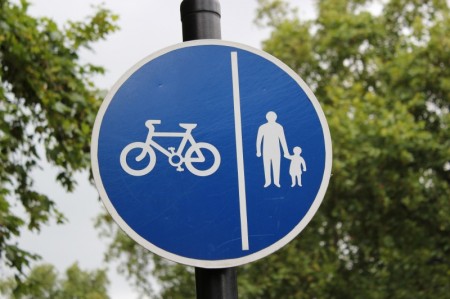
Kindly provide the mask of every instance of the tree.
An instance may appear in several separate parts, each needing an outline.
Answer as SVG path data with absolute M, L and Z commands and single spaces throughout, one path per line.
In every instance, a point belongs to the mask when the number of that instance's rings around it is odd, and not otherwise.
M 22 299 L 46 299 L 50 298 L 55 299 L 74 299 L 78 298 L 93 299 L 105 299 L 109 298 L 106 288 L 109 283 L 105 271 L 101 270 L 91 271 L 82 271 L 76 263 L 67 269 L 64 278 L 60 278 L 53 265 L 43 264 L 33 268 L 25 280 L 18 285 L 14 278 L 0 283 L 0 293 L 6 294 L 9 298 Z
M 448 240 L 450 233 L 450 132 L 449 128 L 450 70 L 447 65 L 450 60 L 450 21 L 449 8 L 445 0 L 392 0 L 388 1 L 344 0 L 317 0 L 318 17 L 314 20 L 302 22 L 283 0 L 259 0 L 258 21 L 271 29 L 271 36 L 263 43 L 264 49 L 285 62 L 299 74 L 314 91 L 327 116 L 333 142 L 333 173 L 327 194 L 317 214 L 301 235 L 280 251 L 264 259 L 239 269 L 239 298 L 446 298 L 450 292 L 449 276 L 450 270 L 450 246 Z M 153 272 L 163 283 L 162 298 L 194 298 L 194 286 L 190 269 L 155 258 L 149 263 L 151 256 L 126 237 L 116 236 L 112 241 L 108 258 L 116 259 L 125 257 L 122 269 L 138 284 L 143 284 L 141 271 Z M 381 9 L 381 13 L 374 13 L 376 3 Z M 114 236 L 115 232 L 110 225 L 109 235 Z
M 29 2 L 25 0 L 17 1 L 0 0 L 0 263 L 10 268 L 14 273 L 17 280 L 23 279 L 25 268 L 37 256 L 18 247 L 14 239 L 20 236 L 20 229 L 39 231 L 43 225 L 53 219 L 60 223 L 65 220 L 63 215 L 58 211 L 54 201 L 45 195 L 34 190 L 30 172 L 39 166 L 39 160 L 45 158 L 60 171 L 56 179 L 68 192 L 74 189 L 73 172 L 89 168 L 90 133 L 100 101 L 99 92 L 94 86 L 91 79 L 94 75 L 103 73 L 103 68 L 90 64 L 81 64 L 78 52 L 83 48 L 89 48 L 93 42 L 103 39 L 117 28 L 115 24 L 116 16 L 103 7 L 98 7 L 95 13 L 83 22 L 69 22 L 61 29 L 51 19 L 31 17 L 28 13 Z M 23 208 L 24 213 L 17 213 L 17 207 Z

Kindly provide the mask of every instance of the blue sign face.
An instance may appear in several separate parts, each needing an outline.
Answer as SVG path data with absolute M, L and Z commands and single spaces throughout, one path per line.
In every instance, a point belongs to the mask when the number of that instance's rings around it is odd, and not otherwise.
M 279 249 L 295 237 L 308 223 L 320 205 L 328 184 L 331 168 L 331 141 L 326 120 L 318 102 L 304 82 L 290 69 L 274 57 L 249 47 L 233 43 L 209 40 L 184 43 L 168 48 L 146 58 L 124 75 L 108 94 L 96 119 L 92 141 L 92 163 L 95 181 L 104 204 L 114 219 L 127 234 L 144 247 L 161 256 L 188 265 L 207 268 L 231 267 L 247 263 L 263 257 Z

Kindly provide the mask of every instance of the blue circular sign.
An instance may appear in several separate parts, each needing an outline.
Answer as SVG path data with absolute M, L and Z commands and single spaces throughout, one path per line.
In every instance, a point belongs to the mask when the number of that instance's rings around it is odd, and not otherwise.
M 331 167 L 331 141 L 327 122 L 316 98 L 300 77 L 279 60 L 268 54 L 244 45 L 216 40 L 203 40 L 184 43 L 161 50 L 138 63 L 116 83 L 103 102 L 95 123 L 92 140 L 92 164 L 95 181 L 101 197 L 108 211 L 123 230 L 138 243 L 158 255 L 180 263 L 203 268 L 217 268 L 237 266 L 262 258 L 282 247 L 298 235 L 311 219 L 320 205 L 329 182 Z

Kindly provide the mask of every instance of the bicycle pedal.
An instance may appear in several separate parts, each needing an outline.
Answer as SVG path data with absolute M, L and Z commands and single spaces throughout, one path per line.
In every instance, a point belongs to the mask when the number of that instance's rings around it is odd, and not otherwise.
M 168 150 L 172 152 L 174 152 L 175 148 L 173 147 L 168 147 Z
M 184 168 L 178 167 L 177 170 L 179 172 L 183 172 L 184 170 Z

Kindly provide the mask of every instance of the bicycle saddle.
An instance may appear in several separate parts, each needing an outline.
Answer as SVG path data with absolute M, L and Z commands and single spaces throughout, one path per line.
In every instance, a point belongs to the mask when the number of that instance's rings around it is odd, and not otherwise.
M 154 125 L 157 124 L 161 124 L 161 120 L 148 120 L 145 122 L 145 126 L 149 128 Z
M 198 124 L 183 123 L 179 123 L 179 126 L 187 130 L 190 129 L 194 129 L 197 125 Z

